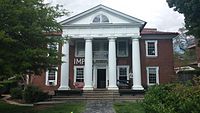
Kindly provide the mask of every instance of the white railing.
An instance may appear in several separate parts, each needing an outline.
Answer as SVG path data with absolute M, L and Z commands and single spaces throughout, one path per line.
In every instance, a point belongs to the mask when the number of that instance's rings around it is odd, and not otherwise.
M 107 60 L 108 58 L 108 51 L 93 51 L 93 56 L 94 60 Z

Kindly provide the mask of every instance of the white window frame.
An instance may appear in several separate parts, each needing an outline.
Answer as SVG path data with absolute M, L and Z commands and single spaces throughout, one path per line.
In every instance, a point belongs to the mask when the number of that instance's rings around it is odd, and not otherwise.
M 127 70 L 127 80 L 129 80 L 129 66 L 127 65 L 119 65 L 121 66 L 117 66 L 117 78 L 119 81 L 120 72 L 120 68 L 126 68 Z
M 128 57 L 128 40 L 117 40 L 117 57 Z M 119 54 L 119 43 L 121 42 L 125 42 L 126 44 L 126 54 L 122 55 Z
M 76 69 L 79 68 L 83 68 L 83 72 L 84 70 L 85 72 L 84 67 L 85 66 L 74 66 L 74 83 L 78 81 L 76 81 L 77 74 Z M 84 72 L 83 73 L 83 79 L 85 82 L 84 77 Z
M 92 20 L 92 23 L 96 24 L 103 23 L 109 23 L 110 21 L 110 20 L 107 15 L 103 14 L 98 14 L 94 16 Z M 97 16 L 100 16 L 100 18 L 99 22 L 93 22 L 94 20 Z M 103 22 L 102 20 L 102 16 L 105 16 L 108 20 L 108 22 Z
M 46 78 L 45 85 L 48 86 L 56 86 L 57 84 L 57 75 L 58 77 L 57 72 L 58 74 L 57 70 L 58 72 L 58 67 L 56 67 L 55 76 L 55 80 L 49 80 L 49 70 L 46 71 Z M 50 85 L 49 82 L 53 82 L 55 84 Z
M 147 84 L 148 86 L 153 85 L 159 84 L 159 67 L 157 66 L 152 66 L 150 67 L 146 67 L 147 75 Z M 156 70 L 156 83 L 149 83 L 149 68 L 155 68 Z
M 85 57 L 85 46 L 84 49 L 84 54 L 82 55 L 78 55 L 77 53 L 78 49 L 77 45 L 79 45 L 77 44 L 81 42 L 84 43 L 86 42 L 83 40 L 78 40 L 76 41 L 75 42 L 75 57 Z
M 158 41 L 156 40 L 146 40 L 145 42 L 146 52 L 146 56 L 149 57 L 157 57 L 158 55 L 158 51 L 157 47 Z M 148 43 L 150 42 L 154 42 L 155 51 L 155 55 L 149 55 L 148 52 Z

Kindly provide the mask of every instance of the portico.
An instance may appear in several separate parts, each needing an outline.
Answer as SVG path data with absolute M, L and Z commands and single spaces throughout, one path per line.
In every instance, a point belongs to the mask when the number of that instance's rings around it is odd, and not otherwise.
M 95 88 L 106 88 L 109 90 L 118 90 L 117 81 L 118 80 L 117 75 L 117 59 L 116 50 L 117 52 L 116 46 L 116 42 L 118 38 L 116 36 L 114 37 L 99 38 L 101 39 L 93 37 L 90 37 L 84 38 L 85 51 L 84 62 L 85 60 L 84 67 L 84 85 L 83 90 L 92 90 Z M 141 84 L 141 72 L 140 59 L 140 55 L 139 40 L 140 36 L 133 36 L 131 37 L 127 37 L 127 39 L 132 40 L 132 66 L 133 78 L 133 84 L 132 89 L 135 90 L 143 90 L 143 88 Z M 69 81 L 65 78 L 69 78 L 69 67 L 67 63 L 68 63 L 69 58 L 67 58 L 66 57 L 68 57 L 69 51 L 65 49 L 69 46 L 69 42 L 67 41 L 65 42 L 63 46 L 63 51 L 62 51 L 65 56 L 64 58 L 65 62 L 66 63 L 63 63 L 61 67 L 64 71 L 61 71 L 61 85 L 59 89 L 60 90 L 69 90 Z M 101 43 L 107 43 L 108 45 L 107 50 L 104 50 L 94 51 L 94 48 L 98 48 L 93 45 L 94 44 L 98 43 L 96 42 L 97 40 L 101 46 Z M 104 79 L 102 80 L 98 81 L 100 80 L 98 79 Z

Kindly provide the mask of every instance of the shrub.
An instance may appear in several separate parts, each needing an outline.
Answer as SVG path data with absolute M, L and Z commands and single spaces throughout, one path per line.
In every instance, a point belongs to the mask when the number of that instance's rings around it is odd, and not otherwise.
M 145 109 L 148 113 L 198 113 L 200 110 L 200 87 L 198 86 L 194 86 L 179 84 L 170 84 L 166 85 L 159 85 L 153 86 L 146 92 L 145 97 L 143 104 Z
M 6 80 L 4 81 L 0 81 L 0 85 L 1 87 L 0 92 L 1 94 L 5 93 L 9 93 L 11 91 L 9 90 L 17 86 L 17 81 L 13 80 Z
M 18 88 L 12 88 L 10 92 L 12 98 L 17 99 L 22 99 L 22 89 L 17 87 Z
M 23 96 L 24 100 L 28 103 L 39 102 L 37 101 L 42 101 L 48 98 L 48 94 L 43 92 L 42 93 L 42 89 L 41 91 L 38 87 L 35 86 L 29 85 L 25 88 Z

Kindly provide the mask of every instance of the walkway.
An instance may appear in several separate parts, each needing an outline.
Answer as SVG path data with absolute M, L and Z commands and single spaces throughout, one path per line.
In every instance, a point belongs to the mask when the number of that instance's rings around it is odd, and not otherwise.
M 10 104 L 21 106 L 35 106 L 32 104 L 22 104 L 8 99 L 12 97 L 9 95 L 1 95 L 3 96 L 2 100 Z
M 114 109 L 113 108 L 113 102 L 109 100 L 88 100 L 86 105 L 86 109 L 84 113 L 116 113 Z

